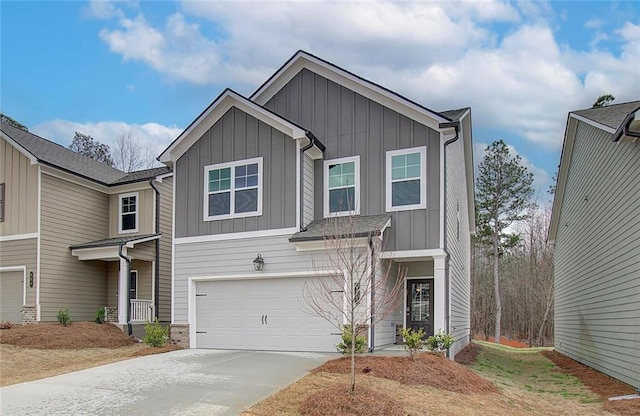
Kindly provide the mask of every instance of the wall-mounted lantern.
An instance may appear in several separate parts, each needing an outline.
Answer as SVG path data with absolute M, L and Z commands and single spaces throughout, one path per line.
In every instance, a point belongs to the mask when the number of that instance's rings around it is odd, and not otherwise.
M 260 254 L 258 254 L 256 258 L 253 261 L 254 269 L 257 271 L 262 271 L 265 263 L 263 258 L 262 258 Z

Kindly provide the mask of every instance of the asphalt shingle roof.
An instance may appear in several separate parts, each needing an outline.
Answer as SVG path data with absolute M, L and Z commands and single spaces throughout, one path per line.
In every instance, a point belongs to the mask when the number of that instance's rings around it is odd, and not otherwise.
M 594 108 L 576 111 L 572 112 L 572 113 L 604 125 L 613 129 L 618 129 L 628 114 L 640 107 L 640 101 L 626 102 L 628 103 L 614 104 L 598 108 Z
M 71 249 L 94 248 L 99 247 L 120 246 L 135 241 L 147 239 L 151 237 L 158 237 L 162 234 L 143 234 L 145 235 L 140 235 L 121 237 L 111 238 L 100 240 L 83 243 L 70 246 L 70 250 Z
M 312 221 L 306 228 L 306 230 L 295 233 L 288 241 L 295 242 L 322 240 L 326 237 L 353 238 L 366 237 L 372 235 L 379 235 L 381 230 L 392 217 L 388 214 L 380 214 L 382 215 L 362 216 L 347 216 L 321 219 Z M 340 230 L 345 232 L 339 235 L 333 235 L 335 230 Z
M 0 123 L 0 130 L 35 157 L 40 162 L 55 167 L 73 174 L 109 186 L 146 180 L 172 171 L 167 167 L 155 168 L 127 173 L 70 150 L 58 144 L 29 132 L 16 128 L 5 123 Z

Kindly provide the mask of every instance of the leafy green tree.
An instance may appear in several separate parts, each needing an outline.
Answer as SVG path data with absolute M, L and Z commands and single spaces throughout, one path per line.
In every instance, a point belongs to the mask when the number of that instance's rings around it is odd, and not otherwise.
M 499 140 L 487 147 L 485 155 L 479 166 L 479 174 L 476 185 L 477 222 L 479 230 L 479 236 L 483 242 L 492 248 L 494 292 L 496 306 L 495 325 L 495 341 L 499 343 L 501 334 L 501 321 L 502 307 L 500 297 L 499 272 L 499 259 L 504 252 L 516 246 L 520 239 L 519 235 L 507 231 L 514 222 L 523 220 L 527 218 L 526 208 L 530 205 L 533 194 L 533 176 L 523 164 L 520 156 L 512 156 L 507 146 L 503 141 Z
M 607 106 L 616 99 L 615 98 L 614 96 L 610 94 L 605 94 L 600 96 L 599 96 L 592 106 L 592 108 L 599 108 Z
M 0 120 L 1 122 L 12 126 L 22 130 L 24 131 L 28 131 L 28 128 L 22 124 L 10 117 L 10 116 L 0 113 Z
M 69 149 L 73 151 L 82 154 L 95 160 L 112 166 L 114 165 L 111 155 L 110 148 L 108 145 L 99 142 L 90 136 L 75 131 L 74 139 L 69 147 Z

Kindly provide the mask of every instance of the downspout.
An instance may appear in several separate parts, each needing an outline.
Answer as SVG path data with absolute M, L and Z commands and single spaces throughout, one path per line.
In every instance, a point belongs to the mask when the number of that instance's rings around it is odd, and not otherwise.
M 155 288 L 154 293 L 154 316 L 157 321 L 159 317 L 159 285 L 160 275 L 159 270 L 160 262 L 159 264 L 160 250 L 159 246 L 160 244 L 160 239 L 155 240 L 155 275 L 154 284 Z M 160 193 L 156 186 L 153 184 L 154 179 L 150 179 L 149 184 L 155 193 L 155 229 L 154 233 L 159 235 L 160 223 Z
M 369 352 L 374 352 L 375 346 L 375 327 L 374 323 L 375 313 L 375 299 L 376 281 L 375 276 L 376 268 L 375 270 L 374 248 L 373 241 L 371 236 L 369 236 L 369 245 L 371 256 L 371 272 L 370 276 L 371 282 L 371 308 L 370 313 L 371 317 L 370 334 L 370 345 Z
M 309 131 L 307 131 L 306 135 L 309 140 L 309 143 L 300 149 L 300 153 L 301 169 L 299 173 L 300 177 L 300 204 L 299 208 L 300 220 L 300 231 L 306 231 L 306 227 L 303 223 L 304 205 L 302 201 L 304 194 L 304 153 L 308 150 L 315 146 L 324 152 L 325 148 L 323 144 Z
M 444 222 L 443 231 L 444 235 L 443 242 L 443 248 L 446 254 L 445 263 L 445 331 L 447 334 L 451 334 L 450 321 L 450 278 L 449 257 L 447 243 L 447 169 L 447 146 L 455 142 L 459 139 L 459 122 L 452 122 L 448 123 L 441 123 L 439 127 L 442 128 L 453 127 L 455 130 L 455 136 L 445 142 L 443 146 L 444 158 L 443 174 L 444 178 Z
M 126 278 L 127 283 L 126 287 L 127 299 L 127 317 L 128 335 L 132 337 L 132 328 L 130 316 L 130 299 L 131 301 L 130 294 L 131 296 L 130 290 L 130 286 L 131 280 L 130 276 L 131 272 L 131 259 L 126 256 L 124 256 L 122 252 L 123 244 L 118 246 L 118 256 L 126 261 L 127 265 L 127 271 L 126 269 L 127 276 L 127 280 Z

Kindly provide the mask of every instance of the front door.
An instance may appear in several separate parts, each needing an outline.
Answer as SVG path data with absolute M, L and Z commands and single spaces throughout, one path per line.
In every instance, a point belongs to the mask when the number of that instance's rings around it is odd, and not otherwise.
M 421 328 L 423 329 L 426 337 L 434 335 L 433 326 L 433 279 L 426 279 L 422 280 L 407 280 L 407 296 L 406 319 L 406 327 L 417 331 Z

